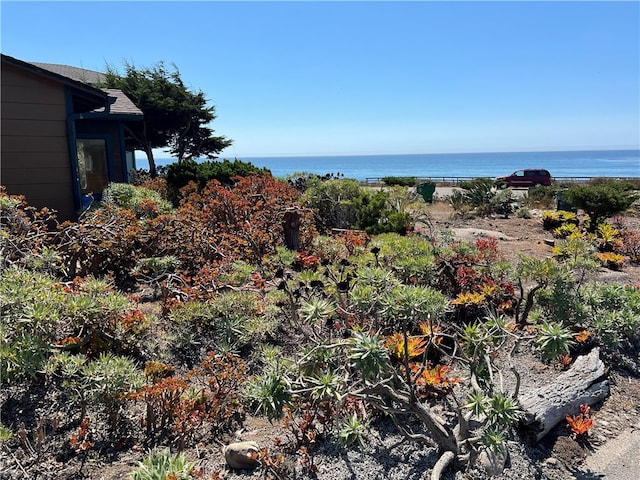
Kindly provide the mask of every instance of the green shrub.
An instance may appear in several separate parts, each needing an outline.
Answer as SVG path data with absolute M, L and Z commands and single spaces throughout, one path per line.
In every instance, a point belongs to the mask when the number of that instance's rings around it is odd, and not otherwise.
M 304 199 L 310 207 L 316 210 L 317 214 L 316 220 L 319 230 L 326 231 L 335 228 L 349 228 L 355 224 L 356 218 L 355 210 L 353 207 L 353 202 L 362 195 L 361 188 L 356 180 L 346 179 L 336 179 L 325 181 L 314 179 L 309 185 L 307 190 L 304 195 Z
M 32 377 L 42 370 L 51 352 L 59 325 L 63 322 L 66 300 L 64 291 L 56 281 L 48 275 L 17 268 L 5 268 L 0 273 L 0 310 L 2 317 L 0 324 L 0 379 L 5 382 L 26 377 Z
M 50 359 L 46 368 L 47 373 L 60 377 L 63 388 L 72 404 L 76 404 L 81 409 L 80 418 L 85 418 L 87 409 L 100 405 L 106 415 L 111 433 L 117 432 L 119 421 L 120 410 L 125 401 L 126 395 L 140 388 L 144 382 L 144 378 L 134 362 L 127 357 L 117 356 L 110 354 L 100 354 L 95 360 L 89 360 L 84 354 L 71 354 L 65 351 L 57 351 Z
M 623 212 L 629 208 L 638 197 L 638 194 L 632 190 L 632 185 L 624 182 L 608 181 L 604 181 L 593 185 L 576 185 L 569 188 L 565 193 L 566 198 L 571 204 L 585 211 L 589 216 L 591 221 L 589 227 L 590 232 L 594 232 L 599 224 L 608 217 Z
M 320 231 L 327 231 L 333 228 L 346 229 L 354 228 L 364 230 L 368 233 L 375 234 L 387 232 L 405 233 L 410 225 L 410 216 L 407 212 L 398 210 L 389 201 L 390 196 L 389 192 L 381 190 L 374 190 L 361 187 L 356 180 L 346 179 L 335 179 L 324 181 L 316 179 L 307 190 L 304 197 L 309 206 L 317 211 L 317 226 Z
M 629 180 L 613 180 L 607 177 L 594 177 L 589 180 L 588 183 L 589 186 L 600 186 L 602 185 L 613 186 L 620 189 L 627 190 L 632 190 L 637 189 L 635 181 Z
M 357 220 L 356 227 L 365 231 L 370 234 L 377 234 L 389 232 L 400 233 L 398 234 L 406 233 L 410 223 L 410 216 L 407 212 L 399 211 L 389 208 L 389 193 L 385 191 L 380 190 L 373 193 L 363 190 L 361 195 L 354 200 L 353 204 L 356 210 L 356 214 Z
M 439 291 L 433 288 L 426 286 L 414 286 L 400 285 L 383 294 L 381 300 L 383 315 L 394 322 L 401 320 L 411 320 L 431 318 L 438 318 L 444 314 L 449 305 L 447 298 Z
M 500 215 L 506 218 L 515 211 L 514 205 L 516 204 L 516 200 L 511 189 L 507 190 L 500 190 L 494 193 L 490 198 L 487 213 L 490 214 L 494 213 Z
M 587 306 L 589 313 L 586 324 L 589 328 L 593 329 L 604 346 L 610 349 L 617 349 L 629 344 L 633 345 L 640 341 L 640 289 L 630 285 L 622 285 L 593 283 L 588 285 L 583 293 L 582 302 Z
M 460 214 L 465 215 L 471 213 L 478 215 L 485 215 L 498 214 L 506 217 L 514 211 L 515 199 L 511 190 L 501 190 L 496 187 L 493 179 L 487 178 L 477 178 L 470 181 L 466 181 L 459 183 L 463 191 L 455 190 L 450 198 L 451 206 Z
M 363 267 L 358 270 L 358 278 L 350 293 L 350 303 L 353 311 L 362 317 L 377 317 L 381 316 L 383 308 L 382 298 L 386 294 L 402 284 L 389 270 L 383 268 Z
M 282 375 L 276 372 L 271 372 L 250 379 L 247 385 L 245 396 L 255 409 L 255 413 L 264 415 L 271 420 L 280 418 L 282 416 L 284 407 L 290 402 L 291 398 L 287 381 Z
M 555 273 L 550 272 L 552 280 L 544 287 L 536 291 L 535 297 L 537 309 L 535 313 L 538 317 L 553 323 L 559 323 L 570 326 L 579 325 L 587 320 L 588 314 L 586 306 L 574 279 L 569 276 L 574 274 L 570 266 L 564 263 L 559 265 L 550 259 L 548 260 L 557 266 Z M 581 258 L 584 257 L 584 262 L 597 266 L 587 253 L 581 254 Z
M 465 190 L 470 191 L 477 190 L 484 191 L 488 191 L 495 186 L 495 182 L 493 179 L 485 177 L 481 177 L 470 180 L 463 181 L 459 183 L 459 187 Z
M 191 182 L 197 182 L 199 189 L 203 189 L 208 182 L 214 179 L 225 185 L 233 185 L 237 176 L 243 177 L 254 176 L 271 175 L 270 171 L 265 168 L 259 168 L 250 163 L 236 159 L 232 162 L 226 159 L 222 161 L 211 161 L 197 162 L 193 160 L 187 160 L 170 164 L 167 168 L 166 178 L 170 196 L 175 205 L 179 195 L 179 190 Z
M 381 266 L 393 271 L 398 279 L 406 283 L 428 285 L 435 276 L 435 263 L 434 246 L 424 238 L 416 237 L 407 237 L 392 233 L 388 233 L 376 236 L 371 243 L 371 248 L 379 248 L 378 261 Z
M 3 381 L 18 378 L 34 376 L 41 371 L 55 345 L 71 349 L 88 351 L 97 354 L 115 349 L 135 351 L 142 331 L 146 326 L 145 316 L 133 308 L 131 301 L 124 295 L 116 291 L 108 281 L 90 278 L 62 284 L 46 274 L 15 268 L 6 268 L 0 274 L 0 309 L 3 321 L 0 325 L 0 374 Z
M 199 352 L 195 350 L 237 351 L 251 344 L 259 341 L 265 334 L 274 332 L 277 326 L 277 308 L 262 300 L 255 294 L 238 291 L 227 291 L 206 302 L 198 301 L 187 301 L 172 309 L 170 313 L 170 318 L 174 324 L 174 340 L 171 346 L 176 350 L 196 358 Z
M 579 232 L 575 232 L 564 238 L 556 242 L 552 249 L 552 254 L 557 257 L 558 260 L 565 261 L 575 265 L 576 263 L 587 259 L 594 252 L 595 248 L 593 244 L 587 236 Z
M 453 190 L 451 195 L 448 198 L 450 204 L 456 213 L 460 216 L 464 218 L 469 218 L 473 217 L 473 210 L 474 208 L 469 201 L 464 191 L 458 190 Z
M 124 183 L 111 183 L 105 188 L 102 198 L 102 204 L 121 208 L 131 210 L 135 213 L 138 218 L 148 217 L 152 218 L 161 214 L 170 212 L 172 209 L 171 203 L 162 198 L 158 192 L 151 190 L 147 188 Z
M 329 173 L 322 175 L 306 172 L 294 172 L 294 173 L 286 176 L 285 179 L 288 184 L 300 192 L 304 192 L 313 185 L 317 185 L 318 182 L 326 181 L 340 178 L 340 174 L 336 175 Z
M 522 200 L 524 205 L 531 208 L 550 208 L 554 207 L 556 195 L 559 190 L 559 188 L 555 186 L 538 186 L 538 187 L 529 187 L 526 197 Z
M 381 180 L 385 185 L 390 186 L 401 186 L 408 187 L 416 185 L 416 177 L 400 177 L 388 176 L 381 179 Z

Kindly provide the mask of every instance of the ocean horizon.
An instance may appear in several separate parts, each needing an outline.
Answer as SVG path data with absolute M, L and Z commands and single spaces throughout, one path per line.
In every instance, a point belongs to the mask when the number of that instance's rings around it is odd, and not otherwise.
M 239 160 L 251 163 L 257 167 L 269 169 L 275 177 L 284 177 L 303 172 L 321 175 L 332 174 L 361 181 L 389 176 L 442 178 L 461 177 L 493 177 L 509 174 L 518 169 L 529 168 L 543 168 L 549 170 L 553 177 L 612 177 L 633 178 L 640 177 L 640 149 L 620 150 L 546 151 L 524 152 L 409 154 L 310 156 L 290 156 L 238 157 Z M 157 167 L 176 162 L 175 158 L 156 158 Z M 146 159 L 137 159 L 138 168 L 149 168 Z M 234 160 L 223 155 L 219 160 L 226 158 Z

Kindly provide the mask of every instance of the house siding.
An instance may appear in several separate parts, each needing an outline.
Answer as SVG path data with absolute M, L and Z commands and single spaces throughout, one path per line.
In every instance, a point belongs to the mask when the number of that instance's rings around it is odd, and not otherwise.
M 25 195 L 29 204 L 39 208 L 48 207 L 57 210 L 59 219 L 63 220 L 75 218 L 74 199 L 68 145 L 66 123 L 67 114 L 65 100 L 65 89 L 63 85 L 7 64 L 3 63 L 0 90 L 2 108 L 1 115 L 1 171 L 0 182 L 7 187 L 7 193 Z

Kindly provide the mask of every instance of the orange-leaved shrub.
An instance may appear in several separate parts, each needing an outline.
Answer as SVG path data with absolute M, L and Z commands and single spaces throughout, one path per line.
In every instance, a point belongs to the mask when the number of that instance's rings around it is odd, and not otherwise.
M 265 257 L 274 253 L 277 246 L 284 246 L 284 214 L 288 211 L 297 211 L 300 216 L 300 248 L 310 245 L 315 233 L 311 211 L 304 209 L 299 200 L 299 192 L 287 184 L 268 176 L 238 178 L 234 187 L 228 187 L 213 179 L 201 192 L 194 182 L 183 188 L 180 204 L 176 211 L 175 220 L 162 241 L 163 250 L 180 258 L 185 270 L 193 274 L 198 273 L 205 265 L 210 268 L 223 263 L 228 264 L 240 259 L 255 265 L 261 265 Z
M 239 419 L 242 412 L 239 393 L 244 383 L 245 364 L 241 358 L 230 354 L 217 354 L 210 351 L 201 362 L 184 376 L 175 376 L 173 366 L 149 362 L 145 371 L 148 383 L 135 392 L 129 394 L 128 398 L 137 402 L 143 402 L 146 408 L 144 423 L 148 440 L 168 438 L 181 451 L 202 433 L 203 426 L 208 425 L 216 432 L 228 432 Z

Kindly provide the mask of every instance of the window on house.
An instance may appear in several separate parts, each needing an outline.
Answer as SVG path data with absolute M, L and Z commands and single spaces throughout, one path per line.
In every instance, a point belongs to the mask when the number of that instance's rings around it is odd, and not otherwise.
M 107 148 L 105 139 L 77 139 L 77 146 L 78 168 L 79 171 L 81 194 L 100 194 L 109 182 L 107 159 Z

